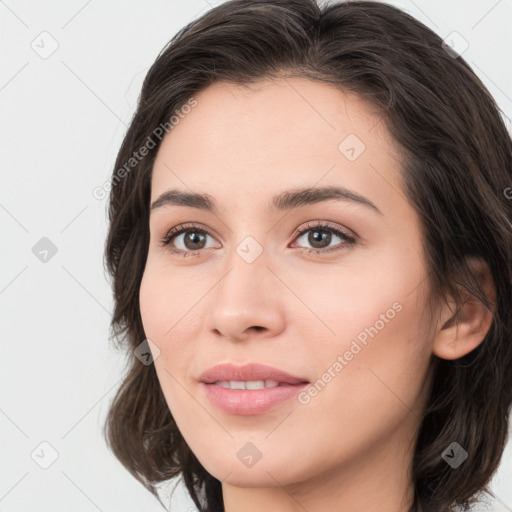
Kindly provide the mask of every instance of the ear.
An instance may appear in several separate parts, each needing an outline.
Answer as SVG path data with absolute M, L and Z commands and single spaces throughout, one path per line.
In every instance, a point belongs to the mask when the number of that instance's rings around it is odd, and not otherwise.
M 464 303 L 459 306 L 458 312 L 455 302 L 452 297 L 448 304 L 443 303 L 433 344 L 433 353 L 440 358 L 450 360 L 457 359 L 464 356 L 476 348 L 484 339 L 492 323 L 495 297 L 495 288 L 489 268 L 486 262 L 480 259 L 470 258 L 468 262 L 469 267 L 487 298 L 491 301 L 491 311 L 463 287 L 460 293 Z

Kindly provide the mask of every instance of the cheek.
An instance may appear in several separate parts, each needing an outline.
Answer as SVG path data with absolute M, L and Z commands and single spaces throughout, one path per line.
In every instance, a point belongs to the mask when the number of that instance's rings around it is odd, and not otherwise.
M 169 329 L 170 313 L 170 309 L 175 301 L 170 300 L 171 294 L 165 285 L 165 281 L 160 278 L 160 275 L 152 271 L 147 266 L 141 282 L 139 294 L 139 303 L 142 322 L 146 336 L 156 342 L 162 338 L 164 332 Z
M 297 289 L 317 318 L 307 315 L 302 319 L 298 330 L 301 334 L 299 339 L 314 340 L 301 354 L 302 361 L 311 361 L 312 371 L 318 381 L 318 405 L 322 404 L 327 407 L 338 402 L 341 407 L 341 414 L 348 409 L 364 415 L 372 410 L 385 414 L 385 407 L 401 406 L 401 400 L 406 403 L 414 403 L 422 390 L 422 385 L 430 360 L 430 335 L 425 321 L 426 313 L 425 291 L 426 279 L 425 271 L 420 259 L 405 253 L 376 258 L 373 266 L 342 268 L 337 272 L 330 268 L 320 270 L 326 274 L 302 281 L 302 286 Z M 313 282 L 326 285 L 312 287 Z M 316 395 L 310 401 L 317 400 Z
M 139 303 L 142 323 L 145 335 L 157 345 L 160 351 L 159 357 L 155 359 L 156 368 L 163 367 L 174 373 L 176 369 L 170 363 L 180 363 L 185 356 L 184 351 L 188 345 L 183 341 L 189 337 L 179 333 L 185 325 L 189 325 L 187 321 L 186 312 L 183 308 L 184 300 L 180 297 L 179 288 L 173 280 L 168 277 L 168 273 L 155 270 L 154 266 L 148 265 L 142 278 L 139 295 Z
M 398 343 L 402 340 L 401 331 L 406 336 L 408 330 L 413 329 L 418 318 L 422 318 L 422 309 L 424 305 L 418 295 L 425 280 L 425 270 L 418 254 L 400 250 L 388 249 L 379 253 L 370 251 L 357 253 L 347 264 L 343 262 L 338 265 L 319 265 L 301 273 L 299 280 L 292 270 L 282 277 L 285 282 L 293 283 L 293 290 L 309 310 L 295 317 L 292 322 L 301 322 L 301 332 L 307 335 L 300 338 L 315 340 L 315 348 L 343 348 L 357 338 L 363 343 L 369 340 L 388 337 L 391 343 Z
M 194 301 L 198 302 L 198 289 L 194 290 L 194 284 L 180 279 L 181 273 L 170 268 L 165 263 L 165 259 L 159 255 L 155 256 L 150 253 L 141 282 L 139 294 L 139 302 L 143 326 L 146 334 L 149 338 L 153 337 L 157 340 L 169 342 L 173 339 L 177 339 L 176 333 L 190 325 L 197 313 L 193 307 Z
M 179 285 L 176 280 L 171 278 L 168 270 L 158 269 L 149 261 L 142 279 L 139 294 L 139 300 L 142 323 L 146 337 L 159 347 L 159 355 L 153 359 L 157 376 L 168 407 L 179 427 L 187 430 L 186 425 L 182 423 L 187 416 L 186 412 L 183 408 L 183 404 L 187 404 L 190 398 L 184 390 L 184 386 L 188 385 L 189 376 L 187 371 L 194 359 L 194 348 L 193 337 L 198 335 L 193 333 L 195 326 L 194 319 L 198 316 L 184 298 Z
M 409 287 L 388 289 L 359 289 L 355 297 L 338 299 L 343 303 L 330 312 L 326 310 L 327 323 L 336 331 L 335 335 L 315 336 L 315 343 L 302 358 L 315 367 L 313 373 L 316 378 L 302 399 L 300 409 L 294 417 L 298 426 L 287 425 L 289 436 L 292 431 L 299 435 L 300 430 L 318 433 L 319 439 L 340 439 L 339 443 L 328 451 L 314 443 L 304 449 L 312 460 L 317 460 L 316 450 L 322 451 L 322 463 L 335 466 L 339 460 L 347 460 L 375 447 L 385 439 L 391 439 L 403 425 L 415 421 L 416 415 L 411 411 L 419 411 L 428 390 L 425 386 L 429 365 L 428 341 L 421 331 L 422 303 L 416 292 L 408 295 Z M 346 315 L 345 311 L 352 308 L 352 315 Z M 324 422 L 318 423 L 318 417 L 324 418 Z

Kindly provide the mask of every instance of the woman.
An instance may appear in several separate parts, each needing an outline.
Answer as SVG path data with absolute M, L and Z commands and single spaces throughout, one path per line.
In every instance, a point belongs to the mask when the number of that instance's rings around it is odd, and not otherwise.
M 506 193 L 512 182 L 512 144 L 495 102 L 469 66 L 432 31 L 402 11 L 387 4 L 357 1 L 320 7 L 312 0 L 231 0 L 215 8 L 180 31 L 158 57 L 145 78 L 137 110 L 117 156 L 110 199 L 106 262 L 114 283 L 115 310 L 111 325 L 115 335 L 126 340 L 130 353 L 128 373 L 111 406 L 105 432 L 110 447 L 127 469 L 155 495 L 157 484 L 181 474 L 195 505 L 205 511 L 439 511 L 470 508 L 496 471 L 506 442 L 512 393 L 511 299 L 512 295 L 512 203 Z

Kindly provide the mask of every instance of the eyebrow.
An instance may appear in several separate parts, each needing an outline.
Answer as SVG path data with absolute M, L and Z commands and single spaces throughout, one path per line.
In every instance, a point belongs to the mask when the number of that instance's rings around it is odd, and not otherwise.
M 383 214 L 374 203 L 367 198 L 347 188 L 335 186 L 327 186 L 323 187 L 308 187 L 284 191 L 273 197 L 267 211 L 271 214 L 321 202 L 332 200 L 347 202 L 364 206 L 383 216 Z M 219 211 L 219 206 L 213 197 L 207 194 L 196 193 L 181 191 L 177 189 L 170 189 L 163 193 L 155 200 L 151 206 L 151 212 L 156 210 L 165 206 L 185 206 L 199 209 L 217 214 Z

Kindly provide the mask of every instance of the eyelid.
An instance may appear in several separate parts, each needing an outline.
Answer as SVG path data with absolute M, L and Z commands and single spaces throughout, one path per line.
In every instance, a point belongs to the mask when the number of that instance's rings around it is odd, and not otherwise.
M 355 240 L 359 239 L 359 236 L 357 234 L 345 227 L 337 224 L 330 221 L 319 221 L 312 221 L 308 222 L 305 226 L 300 227 L 296 229 L 292 236 L 294 240 L 298 237 L 302 235 L 306 232 L 310 230 L 318 229 L 327 228 L 331 230 L 340 232 L 345 238 Z

